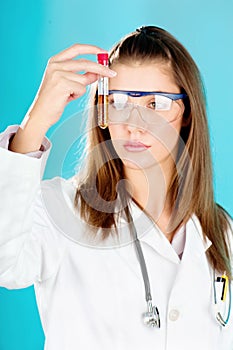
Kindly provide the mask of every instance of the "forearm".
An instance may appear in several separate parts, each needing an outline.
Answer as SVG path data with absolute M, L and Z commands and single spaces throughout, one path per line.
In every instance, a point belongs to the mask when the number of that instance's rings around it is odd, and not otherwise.
M 48 129 L 48 128 L 41 124 L 39 120 L 39 119 L 34 118 L 30 117 L 28 120 L 24 120 L 21 127 L 19 128 L 17 132 L 11 140 L 9 146 L 9 150 L 17 153 L 21 153 L 24 154 L 37 151 L 41 149 L 42 142 Z

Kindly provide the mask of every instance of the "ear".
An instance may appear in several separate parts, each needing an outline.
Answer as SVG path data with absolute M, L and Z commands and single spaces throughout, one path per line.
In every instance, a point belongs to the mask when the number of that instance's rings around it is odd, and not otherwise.
M 189 116 L 185 116 L 185 114 L 183 114 L 182 123 L 182 127 L 186 127 L 190 125 L 191 119 L 191 114 L 190 112 Z

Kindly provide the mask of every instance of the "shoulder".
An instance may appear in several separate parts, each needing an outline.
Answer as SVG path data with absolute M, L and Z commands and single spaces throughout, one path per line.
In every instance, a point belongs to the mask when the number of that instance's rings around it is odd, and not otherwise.
M 68 179 L 68 180 L 61 177 L 54 177 L 54 178 L 47 180 L 43 180 L 41 183 L 41 193 L 45 195 L 50 195 L 54 197 L 56 196 L 60 196 L 62 195 L 66 197 L 66 199 L 73 200 L 74 197 L 76 192 L 75 182 L 73 178 Z
M 34 219 L 38 224 L 42 224 L 47 226 L 51 226 L 51 224 L 55 224 L 59 215 L 64 218 L 64 214 L 67 212 L 74 212 L 74 199 L 76 191 L 75 187 L 73 183 L 72 179 L 67 180 L 63 178 L 59 177 L 55 177 L 51 179 L 41 181 L 38 191 L 38 194 L 35 199 L 34 206 Z
M 216 204 L 216 208 L 217 220 L 220 225 L 222 233 L 223 232 L 228 234 L 226 235 L 228 235 L 232 236 L 233 232 L 233 219 L 229 212 L 222 206 L 218 203 L 214 203 Z
M 89 233 L 89 229 L 86 223 L 81 219 L 78 208 L 76 208 L 74 204 L 74 200 L 77 188 L 75 182 L 73 178 L 67 180 L 60 177 L 56 177 L 50 180 L 44 180 L 41 184 L 39 205 L 43 208 L 40 209 L 43 210 L 43 214 L 46 218 L 47 222 L 51 229 L 71 240 L 79 243 L 87 240 L 87 230 Z
M 67 180 L 63 178 L 59 177 L 54 177 L 53 179 L 45 180 L 41 181 L 40 192 L 40 199 L 41 203 L 47 210 L 50 208 L 55 208 L 55 210 L 59 208 L 64 209 L 68 206 L 72 211 L 74 208 L 74 204 L 73 206 L 76 190 L 75 184 L 72 178 Z
M 233 242 L 233 219 L 227 210 L 222 207 L 219 204 L 218 207 L 220 211 L 222 216 L 223 216 L 225 223 L 225 229 L 227 236 L 227 238 Z M 233 243 L 232 246 L 233 248 Z
M 227 223 L 227 238 L 229 242 L 230 250 L 233 257 L 233 221 L 232 217 L 228 214 L 226 215 Z
M 230 257 L 231 261 L 232 269 L 233 272 L 233 220 L 231 216 L 225 209 L 220 206 L 219 207 L 224 217 L 225 221 L 225 226 L 224 224 L 225 232 L 224 231 L 225 235 L 226 244 L 227 244 Z

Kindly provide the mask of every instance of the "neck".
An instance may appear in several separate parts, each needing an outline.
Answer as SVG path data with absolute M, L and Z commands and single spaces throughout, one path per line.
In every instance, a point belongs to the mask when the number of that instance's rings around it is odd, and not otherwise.
M 174 235 L 174 232 L 169 232 L 168 226 L 172 211 L 172 205 L 171 196 L 168 190 L 169 185 L 171 181 L 174 165 L 170 163 L 171 164 L 165 164 L 162 166 L 158 164 L 152 167 L 143 170 L 139 169 L 125 168 L 125 174 L 127 179 L 130 183 L 131 187 L 131 194 L 133 199 L 150 218 L 155 222 L 170 241 L 171 241 Z

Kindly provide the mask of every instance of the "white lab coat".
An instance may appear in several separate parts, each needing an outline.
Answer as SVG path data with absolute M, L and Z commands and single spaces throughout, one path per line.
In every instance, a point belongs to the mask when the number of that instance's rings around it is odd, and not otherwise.
M 76 187 L 72 182 L 58 178 L 40 183 L 43 170 L 49 151 L 45 151 L 39 159 L 15 153 L 0 147 L 0 191 L 2 200 L 0 206 L 0 285 L 10 289 L 27 287 L 34 284 L 38 307 L 46 339 L 45 350 L 140 350 L 144 349 L 171 350 L 233 350 L 233 310 L 228 326 L 222 329 L 216 321 L 213 305 L 212 271 L 206 258 L 205 252 L 212 243 L 208 240 L 204 242 L 201 226 L 196 216 L 192 216 L 186 226 L 186 240 L 181 261 L 176 251 L 161 232 L 135 204 L 131 202 L 131 209 L 146 262 L 151 286 L 153 302 L 159 309 L 161 320 L 161 329 L 149 329 L 142 323 L 141 314 L 146 311 L 145 293 L 142 276 L 134 245 L 131 239 L 124 218 L 119 221 L 119 241 L 113 237 L 104 243 L 88 239 L 88 228 L 75 213 L 72 205 Z M 7 132 L 0 137 L 0 146 L 7 147 L 3 138 Z M 228 304 L 224 303 L 223 308 Z

